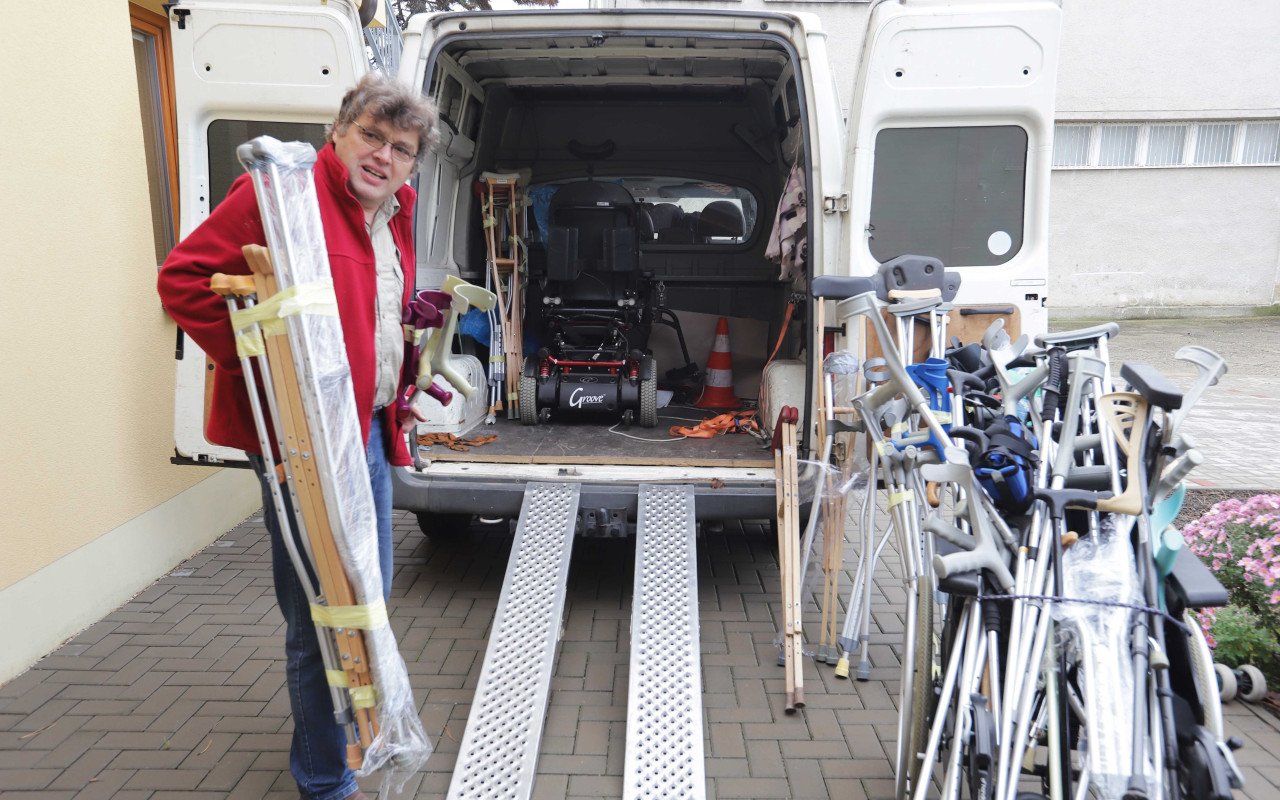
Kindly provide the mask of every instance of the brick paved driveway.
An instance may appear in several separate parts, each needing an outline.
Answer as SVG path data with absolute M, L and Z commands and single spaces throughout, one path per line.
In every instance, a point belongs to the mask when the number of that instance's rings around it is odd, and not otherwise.
M 268 544 L 259 518 L 234 529 L 123 607 L 113 612 L 0 690 L 0 797 L 9 798 L 114 798 L 129 800 L 213 797 L 243 800 L 296 797 L 287 769 L 288 707 L 282 675 L 282 622 L 272 596 Z M 766 529 L 707 533 L 698 540 L 709 798 L 882 798 L 890 793 L 898 665 L 892 649 L 901 636 L 901 618 L 892 610 L 903 594 L 892 582 L 880 588 L 871 682 L 836 680 L 829 669 L 806 664 L 807 709 L 795 717 L 782 712 L 783 674 L 775 664 L 770 606 L 778 592 L 775 550 Z M 507 533 L 479 529 L 452 543 L 425 539 L 407 515 L 396 516 L 397 555 L 391 615 L 436 754 L 401 796 L 444 797 L 476 682 L 510 547 Z M 633 540 L 580 540 L 575 546 L 564 633 L 542 748 L 536 792 L 538 798 L 620 798 L 624 754 Z M 1250 776 L 1248 798 L 1280 798 L 1280 738 L 1274 717 L 1237 702 L 1226 707 L 1233 727 L 1249 744 L 1239 755 Z

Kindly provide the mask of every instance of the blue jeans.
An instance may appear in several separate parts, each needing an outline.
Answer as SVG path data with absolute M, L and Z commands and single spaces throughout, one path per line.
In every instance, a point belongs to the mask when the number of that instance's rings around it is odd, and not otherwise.
M 334 719 L 333 706 L 315 627 L 310 618 L 309 601 L 285 545 L 261 457 L 250 453 L 249 459 L 262 485 L 265 523 L 271 538 L 273 573 L 277 600 L 285 621 L 286 675 L 294 722 L 289 768 L 303 796 L 317 800 L 338 800 L 355 792 L 358 787 L 353 773 L 346 765 L 346 741 L 343 729 Z M 366 455 L 376 511 L 378 544 L 384 599 L 389 599 L 392 573 L 391 502 L 390 469 L 380 415 L 374 416 L 366 449 Z M 283 492 L 287 514 L 296 537 L 297 528 L 287 492 Z M 308 565 L 312 586 L 317 584 Z

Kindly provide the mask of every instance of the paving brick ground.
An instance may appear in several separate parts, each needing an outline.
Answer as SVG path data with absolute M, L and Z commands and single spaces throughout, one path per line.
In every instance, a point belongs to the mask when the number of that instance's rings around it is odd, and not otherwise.
M 290 724 L 281 664 L 282 622 L 272 595 L 267 538 L 259 518 L 238 526 L 163 579 L 0 689 L 0 796 L 6 798 L 106 798 L 166 800 L 183 797 L 283 800 L 297 796 L 286 768 Z M 747 525 L 747 531 L 707 532 L 698 542 L 708 798 L 881 798 L 891 794 L 898 663 L 895 654 L 903 623 L 895 609 L 903 594 L 891 577 L 878 589 L 870 682 L 835 679 L 830 667 L 806 663 L 807 708 L 797 716 L 783 714 L 783 673 L 775 664 L 772 613 L 778 589 L 773 540 L 766 530 Z M 397 555 L 391 616 L 435 753 L 424 771 L 410 780 L 402 797 L 444 797 L 466 721 L 510 547 L 506 532 L 477 528 L 459 540 L 439 542 L 423 537 L 407 514 L 396 516 Z M 622 797 L 633 549 L 631 540 L 582 540 L 575 545 L 563 637 L 542 747 L 535 798 Z M 1232 730 L 1248 742 L 1239 759 L 1251 778 L 1244 796 L 1256 799 L 1280 797 L 1280 729 L 1275 718 L 1240 702 L 1226 706 Z
M 282 621 L 272 595 L 268 542 L 259 518 L 239 526 L 130 601 L 0 688 L 0 798 L 65 798 L 283 800 L 297 796 L 287 769 L 290 724 L 282 671 Z M 767 531 L 749 525 L 745 531 L 705 532 L 698 542 L 708 798 L 882 798 L 891 794 L 901 616 L 903 590 L 890 569 L 876 589 L 871 681 L 836 680 L 829 667 L 806 663 L 807 709 L 791 717 L 782 710 L 783 676 L 772 644 L 778 584 L 774 541 Z M 511 546 L 506 530 L 477 528 L 454 542 L 426 539 L 407 514 L 396 516 L 396 565 L 391 616 L 435 753 L 425 770 L 408 783 L 402 797 L 443 798 L 456 757 Z M 620 798 L 625 745 L 630 602 L 634 552 L 632 540 L 583 540 L 575 544 L 564 631 L 539 763 L 537 798 Z M 1195 475 L 1217 486 L 1280 489 L 1280 426 L 1267 416 L 1280 396 L 1280 383 L 1264 359 L 1254 359 L 1264 367 L 1233 373 L 1189 425 L 1212 452 L 1210 465 Z M 1230 731 L 1246 740 L 1238 758 L 1250 782 L 1240 796 L 1258 800 L 1280 798 L 1280 722 L 1268 713 L 1238 701 L 1225 707 Z M 852 575 L 854 547 L 846 547 L 846 588 Z M 1143 356 L 1142 346 L 1119 347 L 1116 354 Z M 1278 327 L 1266 322 L 1261 330 L 1273 336 Z

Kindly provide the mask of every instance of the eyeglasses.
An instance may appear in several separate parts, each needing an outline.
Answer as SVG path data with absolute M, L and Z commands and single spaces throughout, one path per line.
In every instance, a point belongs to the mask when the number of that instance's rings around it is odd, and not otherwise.
M 376 131 L 367 128 L 353 121 L 353 125 L 358 129 L 361 138 L 372 150 L 379 150 L 390 142 L 383 135 Z M 391 150 L 393 158 L 402 163 L 410 163 L 416 160 L 417 154 L 400 144 L 391 143 Z

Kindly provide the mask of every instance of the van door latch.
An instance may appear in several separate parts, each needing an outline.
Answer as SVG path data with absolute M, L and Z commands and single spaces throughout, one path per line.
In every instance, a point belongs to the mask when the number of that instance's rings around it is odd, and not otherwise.
M 849 198 L 847 192 L 837 196 L 828 196 L 824 197 L 824 207 L 823 209 L 825 214 L 845 213 L 849 212 Z

